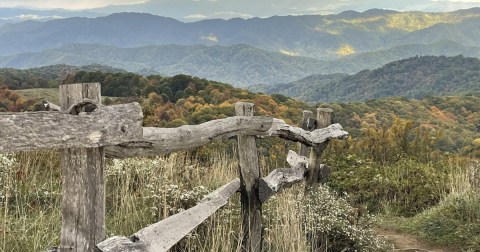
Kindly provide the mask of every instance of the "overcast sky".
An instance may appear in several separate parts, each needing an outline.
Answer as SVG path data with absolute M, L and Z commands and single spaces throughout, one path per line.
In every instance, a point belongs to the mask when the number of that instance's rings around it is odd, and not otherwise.
M 152 0 L 148 1 L 144 0 L 0 0 L 0 7 L 19 7 L 43 9 L 50 9 L 61 8 L 71 10 L 80 10 L 93 9 L 98 12 L 107 13 L 126 11 L 139 12 L 145 12 L 182 19 L 224 18 L 239 17 L 247 18 L 256 16 L 265 17 L 274 15 L 327 14 L 338 13 L 345 10 L 351 10 L 362 11 L 373 8 L 400 10 L 441 11 L 449 11 L 480 6 L 480 0 Z

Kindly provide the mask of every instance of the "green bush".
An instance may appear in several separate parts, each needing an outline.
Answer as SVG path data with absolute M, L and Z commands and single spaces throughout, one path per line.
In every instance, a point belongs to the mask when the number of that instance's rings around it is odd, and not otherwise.
M 450 246 L 459 247 L 468 251 L 480 251 L 480 191 L 471 191 L 460 194 L 452 194 L 443 200 L 436 206 L 412 218 L 402 226 L 404 230 L 415 234 L 430 241 L 443 246 Z
M 313 251 L 388 251 L 392 248 L 390 244 L 376 235 L 372 229 L 373 222 L 371 216 L 363 209 L 358 209 L 353 207 L 343 198 L 338 198 L 334 192 L 333 194 L 327 186 L 320 186 L 317 190 L 306 195 L 300 203 L 299 207 L 302 211 L 304 215 L 304 225 L 310 241 Z
M 406 216 L 412 216 L 438 203 L 441 197 L 447 189 L 448 171 L 444 168 L 430 164 L 421 163 L 414 160 L 409 160 L 403 159 L 395 163 L 383 166 L 369 160 L 366 160 L 354 155 L 348 155 L 346 158 L 330 161 L 335 169 L 332 173 L 329 185 L 338 192 L 350 194 L 354 204 L 366 205 L 368 210 L 372 212 L 383 212 L 387 210 L 399 215 Z

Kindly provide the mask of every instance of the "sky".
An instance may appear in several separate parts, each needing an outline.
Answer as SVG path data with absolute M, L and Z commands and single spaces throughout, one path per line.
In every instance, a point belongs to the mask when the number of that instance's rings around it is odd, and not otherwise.
M 136 12 L 144 12 L 186 20 L 196 20 L 208 18 L 226 18 L 240 17 L 244 18 L 259 17 L 267 17 L 275 15 L 331 14 L 338 13 L 347 10 L 363 11 L 374 8 L 389 9 L 403 11 L 408 10 L 431 11 L 448 11 L 476 7 L 480 7 L 480 0 L 0 0 L 0 7 L 19 7 L 44 10 L 61 8 L 62 9 L 80 11 L 87 10 L 106 14 L 110 13 L 127 11 Z M 31 13 L 22 13 L 26 15 Z

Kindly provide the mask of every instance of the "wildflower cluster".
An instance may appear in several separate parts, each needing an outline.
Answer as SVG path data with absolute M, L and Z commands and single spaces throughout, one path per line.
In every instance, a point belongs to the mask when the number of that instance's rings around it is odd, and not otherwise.
M 194 206 L 206 195 L 211 191 L 206 188 L 207 187 L 201 186 L 194 187 L 190 189 L 184 188 L 174 184 L 168 184 L 156 188 L 152 185 L 147 186 L 149 189 L 143 199 L 146 200 L 150 206 L 151 212 L 157 219 L 162 219 L 162 215 L 164 217 L 178 213 Z
M 192 169 L 190 164 L 186 163 L 184 157 L 179 163 L 175 154 L 167 157 L 160 157 L 153 159 L 136 159 L 114 160 L 106 167 L 107 182 L 124 193 L 132 193 L 140 195 L 144 205 L 150 209 L 151 215 L 155 217 L 155 220 L 159 220 L 194 206 L 207 194 L 211 191 L 203 186 L 194 186 L 183 181 L 182 176 L 176 175 L 179 173 L 188 174 Z
M 312 244 L 311 246 L 320 251 L 386 251 L 391 248 L 391 245 L 381 238 L 376 235 L 371 228 L 372 226 L 372 218 L 365 209 L 357 209 L 351 206 L 345 198 L 339 198 L 325 186 L 319 186 L 318 189 L 309 193 L 301 200 L 297 201 L 298 206 L 301 210 L 304 216 L 304 223 L 305 231 L 308 235 Z
M 0 206 L 4 201 L 8 194 L 8 192 L 11 188 L 11 184 L 9 181 L 9 176 L 12 170 L 12 167 L 16 164 L 16 160 L 14 156 L 12 155 L 0 154 L 0 188 L 4 189 L 0 191 Z

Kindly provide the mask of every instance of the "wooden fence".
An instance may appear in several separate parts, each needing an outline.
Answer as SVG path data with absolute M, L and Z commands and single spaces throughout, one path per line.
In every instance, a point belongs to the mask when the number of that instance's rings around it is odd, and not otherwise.
M 291 126 L 281 120 L 269 117 L 254 116 L 254 104 L 240 102 L 235 104 L 236 116 L 207 122 L 199 125 L 187 125 L 176 128 L 160 128 L 142 127 L 143 114 L 138 103 L 109 106 L 101 106 L 100 83 L 65 84 L 60 86 L 60 111 L 17 113 L 1 113 L 0 118 L 0 153 L 50 148 L 61 149 L 63 179 L 61 245 L 53 251 L 139 251 L 157 252 L 166 251 L 224 205 L 235 192 L 240 191 L 241 195 L 242 220 L 242 251 L 261 251 L 262 241 L 262 204 L 277 192 L 306 178 L 308 188 L 313 187 L 328 175 L 330 169 L 320 163 L 323 150 L 330 139 L 343 138 L 349 136 L 339 124 L 332 124 L 333 111 L 326 109 L 318 109 L 316 120 L 311 112 L 305 111 L 301 129 Z M 104 179 L 105 157 L 120 158 L 147 156 L 154 156 L 175 151 L 186 150 L 205 145 L 216 139 L 237 135 L 240 171 L 239 177 L 206 196 L 198 205 L 142 229 L 129 237 L 114 236 L 105 240 L 105 183 Z M 259 137 L 277 137 L 301 143 L 301 156 L 289 150 L 287 161 L 292 168 L 281 168 L 273 171 L 265 177 L 261 177 L 255 139 Z M 308 160 L 308 146 L 314 150 Z

